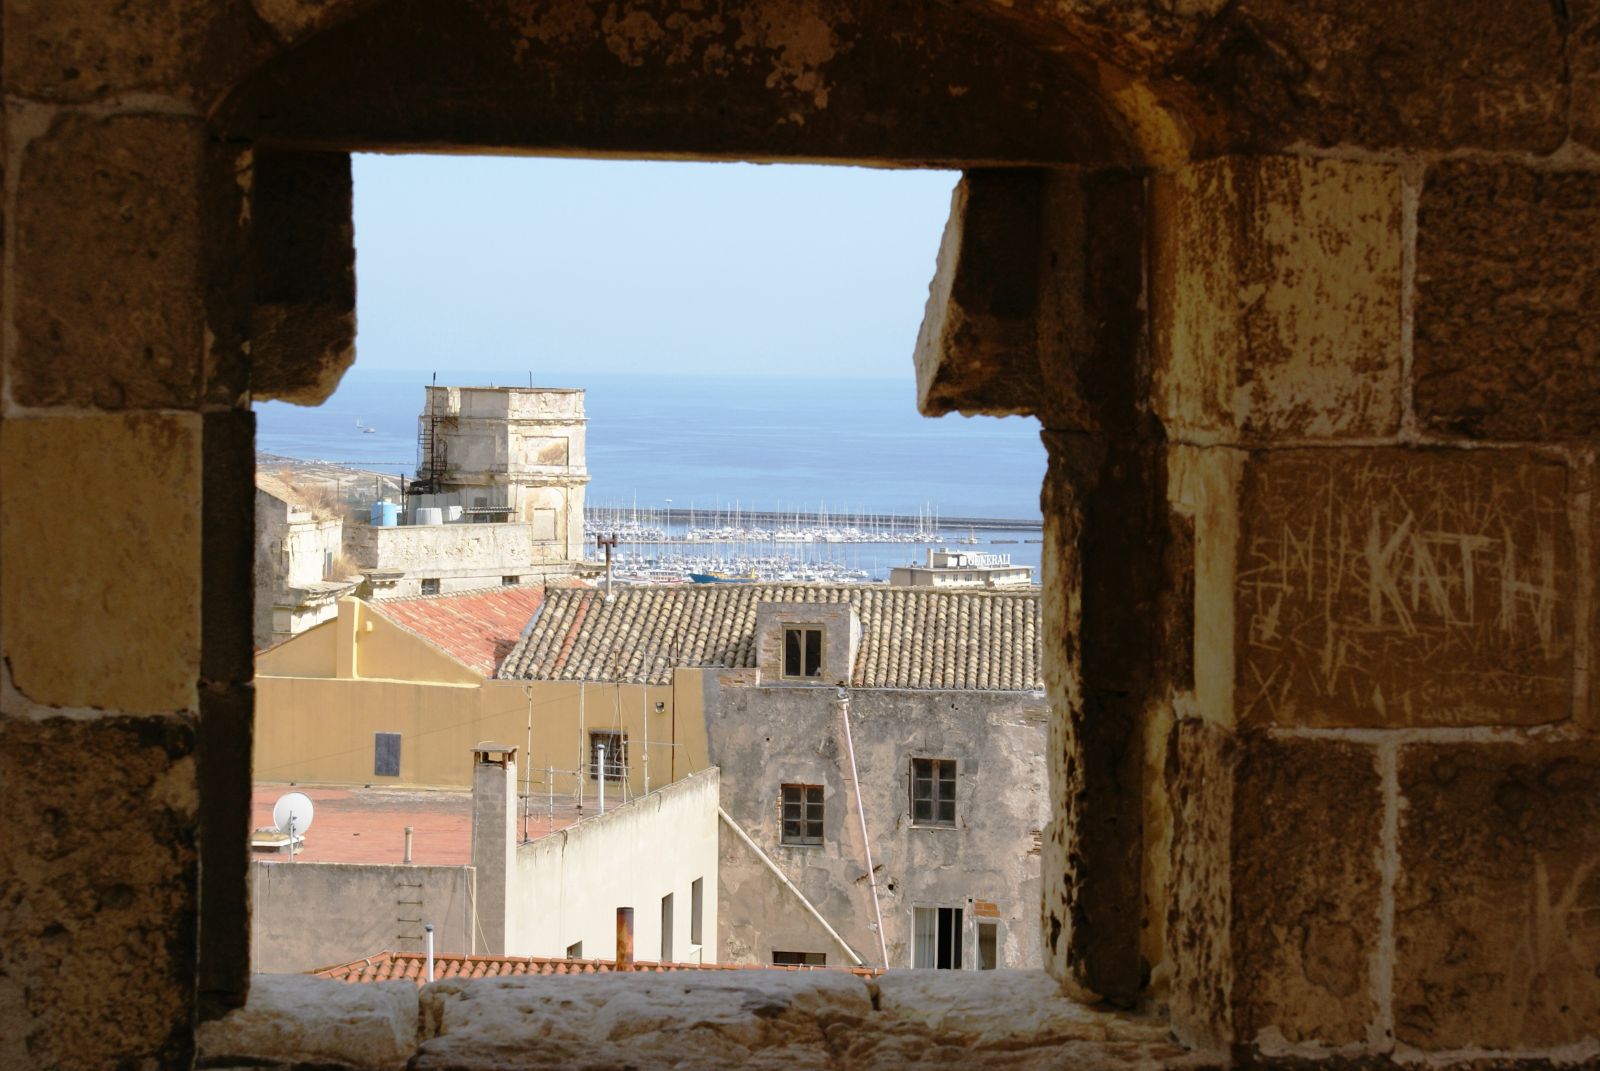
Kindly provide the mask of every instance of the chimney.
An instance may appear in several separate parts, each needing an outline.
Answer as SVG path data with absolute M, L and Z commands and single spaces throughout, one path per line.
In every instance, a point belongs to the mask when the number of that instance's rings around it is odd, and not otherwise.
M 618 970 L 632 969 L 634 961 L 634 943 L 633 920 L 634 911 L 632 907 L 619 907 L 616 911 L 616 942 L 615 963 Z
M 473 935 L 473 944 L 480 935 L 485 946 L 473 949 L 476 954 L 505 955 L 510 917 L 508 890 L 510 874 L 515 862 L 515 817 L 517 805 L 515 747 L 485 742 L 473 748 L 472 861 L 476 871 L 476 897 L 478 933 Z

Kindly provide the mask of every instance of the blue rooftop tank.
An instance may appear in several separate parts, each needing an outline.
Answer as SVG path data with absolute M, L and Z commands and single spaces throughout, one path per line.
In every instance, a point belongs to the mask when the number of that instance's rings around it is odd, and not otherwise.
M 374 526 L 392 527 L 398 525 L 398 519 L 399 509 L 398 504 L 385 501 L 372 502 L 370 523 Z

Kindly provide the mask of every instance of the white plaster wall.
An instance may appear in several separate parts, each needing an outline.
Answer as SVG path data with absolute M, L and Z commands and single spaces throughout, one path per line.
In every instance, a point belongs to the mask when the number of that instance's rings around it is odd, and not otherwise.
M 341 554 L 343 523 L 340 519 L 318 520 L 307 514 L 290 513 L 291 520 L 282 536 L 286 562 L 287 584 L 291 587 L 301 586 L 326 579 L 325 564 L 330 553 L 336 558 Z
M 513 955 L 563 956 L 569 946 L 581 940 L 585 959 L 614 958 L 616 908 L 633 906 L 635 958 L 640 961 L 658 961 L 661 945 L 661 898 L 673 894 L 674 961 L 715 963 L 718 959 L 718 770 L 712 769 L 691 776 L 593 819 L 518 847 L 513 869 L 506 952 Z M 691 944 L 691 882 L 703 879 L 702 945 Z

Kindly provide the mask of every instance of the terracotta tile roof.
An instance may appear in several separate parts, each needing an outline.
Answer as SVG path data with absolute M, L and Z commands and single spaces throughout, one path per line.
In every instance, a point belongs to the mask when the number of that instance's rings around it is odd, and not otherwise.
M 862 636 L 851 680 L 856 687 L 956 690 L 1036 690 L 1043 687 L 1040 647 L 1040 600 L 1038 591 L 961 591 L 870 585 L 705 584 L 621 587 L 610 602 L 596 589 L 551 591 L 527 632 L 501 664 L 498 676 L 525 679 L 668 682 L 675 666 L 755 667 L 754 637 L 757 605 L 766 602 L 849 603 L 860 617 Z
M 572 975 L 616 972 L 619 968 L 613 961 L 503 956 L 447 955 L 435 955 L 435 980 L 537 975 Z M 386 951 L 355 961 L 308 972 L 317 976 L 354 983 L 371 983 L 398 980 L 411 980 L 422 986 L 426 980 L 426 956 L 422 953 Z M 712 970 L 847 970 L 853 974 L 871 977 L 882 973 L 881 969 L 866 967 L 816 968 L 788 966 L 636 962 L 621 970 L 648 973 Z
M 543 586 L 521 585 L 450 594 L 378 601 L 369 605 L 387 618 L 417 634 L 490 678 L 499 662 L 513 646 L 544 599 Z

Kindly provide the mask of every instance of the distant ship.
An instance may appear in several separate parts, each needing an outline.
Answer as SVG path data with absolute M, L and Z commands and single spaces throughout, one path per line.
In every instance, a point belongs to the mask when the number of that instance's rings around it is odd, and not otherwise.
M 759 579 L 755 573 L 731 574 L 716 572 L 697 573 L 691 571 L 688 578 L 693 582 L 699 584 L 726 583 L 748 583 Z
M 361 430 L 366 434 L 373 434 L 377 431 L 373 426 L 363 426 L 359 418 L 356 418 L 355 424 L 356 428 Z

